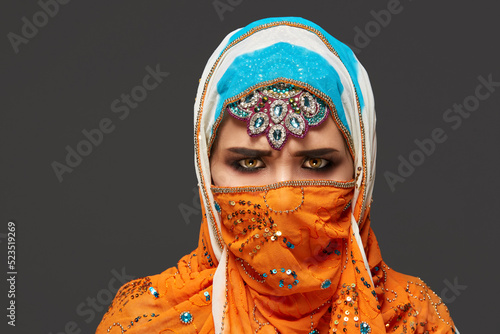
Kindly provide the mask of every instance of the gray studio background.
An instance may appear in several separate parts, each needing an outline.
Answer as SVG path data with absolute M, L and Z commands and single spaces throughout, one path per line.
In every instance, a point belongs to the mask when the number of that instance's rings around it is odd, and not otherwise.
M 0 242 L 2 270 L 0 287 L 1 333 L 93 333 L 106 309 L 115 278 L 128 279 L 162 272 L 196 247 L 201 216 L 193 160 L 193 105 L 199 78 L 211 53 L 228 33 L 255 20 L 272 16 L 300 16 L 314 21 L 338 39 L 356 48 L 357 56 L 368 71 L 374 90 L 378 122 L 378 151 L 372 222 L 386 262 L 397 271 L 421 277 L 446 302 L 461 333 L 496 332 L 498 287 L 495 255 L 498 235 L 498 160 L 500 87 L 480 88 L 481 78 L 499 82 L 498 9 L 489 1 L 460 2 L 450 1 L 401 0 L 389 23 L 379 24 L 372 13 L 394 7 L 395 0 L 371 1 L 126 1 L 61 1 L 57 12 L 43 24 L 42 6 L 35 1 L 3 1 L 0 9 L 1 55 L 1 123 L 0 135 L 1 163 Z M 51 165 L 55 160 L 64 164 L 68 146 L 74 149 L 85 137 L 82 131 L 96 129 L 105 118 L 114 126 L 71 173 L 63 174 L 61 183 Z M 6 242 L 7 222 L 12 220 L 17 224 L 16 244 L 17 248 L 16 327 L 7 326 Z M 111 104 L 141 84 L 148 67 L 170 73 L 127 115 L 113 112 Z M 391 189 L 386 179 L 387 171 L 397 175 L 400 159 L 418 158 L 416 140 L 430 139 L 435 128 L 447 139 L 435 145 L 435 150 Z M 22 37 L 23 17 L 32 23 L 35 15 L 40 25 L 38 32 L 14 47 L 8 38 L 10 32 Z M 466 118 L 446 110 L 465 102 L 472 111 Z M 190 209 L 193 214 L 185 219 L 180 209 Z M 490 96 L 476 99 L 477 89 L 484 95 Z

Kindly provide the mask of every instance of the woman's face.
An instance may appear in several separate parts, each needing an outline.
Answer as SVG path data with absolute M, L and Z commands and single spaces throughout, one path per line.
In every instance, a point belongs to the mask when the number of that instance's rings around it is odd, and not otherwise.
M 247 134 L 246 123 L 227 115 L 218 129 L 218 137 L 213 145 L 210 160 L 210 166 L 212 174 L 212 182 L 215 186 L 224 187 L 265 185 L 281 181 L 307 179 L 328 179 L 340 181 L 347 181 L 354 178 L 354 168 L 352 158 L 347 148 L 342 135 L 330 116 L 321 125 L 309 128 L 305 137 L 300 139 L 290 136 L 280 151 L 272 149 L 264 135 L 252 137 Z

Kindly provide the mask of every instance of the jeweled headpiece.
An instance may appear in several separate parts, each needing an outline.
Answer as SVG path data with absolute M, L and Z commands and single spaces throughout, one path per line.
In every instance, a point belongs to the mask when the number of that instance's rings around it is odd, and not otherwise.
M 247 131 L 250 136 L 257 136 L 265 133 L 268 141 L 273 149 L 280 150 L 286 142 L 289 135 L 299 138 L 303 138 L 306 134 L 309 127 L 313 127 L 322 123 L 326 118 L 329 113 L 329 109 L 323 101 L 306 90 L 287 83 L 278 83 L 273 85 L 260 88 L 243 97 L 238 101 L 232 103 L 227 106 L 227 110 L 229 114 L 236 118 L 247 122 Z

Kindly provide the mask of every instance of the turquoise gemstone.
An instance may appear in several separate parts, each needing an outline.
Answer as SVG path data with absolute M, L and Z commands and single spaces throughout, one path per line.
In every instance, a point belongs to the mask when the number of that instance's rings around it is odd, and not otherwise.
M 304 104 L 306 107 L 310 107 L 310 102 L 308 96 L 304 96 Z
M 258 117 L 255 122 L 254 125 L 257 128 L 261 127 L 264 123 L 264 118 L 262 117 Z
M 192 322 L 193 318 L 192 314 L 190 312 L 186 311 L 181 313 L 180 318 L 181 322 L 185 324 L 188 324 Z
M 321 284 L 321 288 L 324 289 L 328 288 L 329 286 L 330 288 L 331 282 L 328 278 L 327 280 L 326 280 Z
M 247 103 L 251 102 L 251 100 L 253 96 L 253 94 L 251 94 L 245 97 L 245 102 Z
M 296 118 L 292 118 L 290 121 L 290 123 L 293 127 L 298 129 L 299 127 L 300 129 L 300 124 L 298 120 Z
M 281 138 L 282 134 L 280 130 L 274 130 L 273 132 L 273 136 L 276 141 L 279 141 Z
M 369 325 L 367 324 L 369 323 L 363 322 L 362 322 L 360 326 L 360 333 L 362 334 L 366 334 L 371 333 L 371 329 Z
M 283 109 L 283 106 L 282 105 L 279 105 L 275 106 L 273 111 L 275 115 L 275 116 L 279 117 L 282 113 Z

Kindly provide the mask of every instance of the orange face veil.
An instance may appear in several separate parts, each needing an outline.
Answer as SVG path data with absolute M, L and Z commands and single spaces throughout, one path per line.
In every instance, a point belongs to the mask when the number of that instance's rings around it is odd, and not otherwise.
M 420 279 L 398 273 L 388 267 L 382 259 L 376 238 L 370 226 L 370 209 L 375 173 L 376 142 L 374 101 L 367 73 L 350 49 L 312 22 L 296 17 L 261 19 L 229 34 L 210 57 L 201 78 L 194 107 L 195 141 L 195 164 L 203 215 L 198 248 L 181 259 L 177 265 L 160 274 L 132 281 L 121 288 L 98 328 L 97 333 L 282 333 L 379 333 L 392 332 L 415 333 L 457 333 L 446 307 L 435 293 Z M 354 179 L 347 181 L 323 180 L 292 180 L 271 184 L 247 187 L 216 187 L 211 184 L 210 151 L 220 123 L 229 108 L 249 126 L 249 134 L 266 135 L 274 149 L 280 149 L 282 135 L 303 135 L 290 127 L 304 122 L 313 127 L 316 121 L 313 110 L 295 110 L 303 119 L 287 120 L 277 114 L 264 116 L 252 103 L 253 91 L 277 87 L 275 100 L 287 100 L 290 86 L 300 89 L 321 101 L 343 135 L 354 162 Z M 275 136 L 273 132 L 280 124 L 288 129 Z M 301 101 L 303 92 L 298 101 L 308 107 L 313 100 Z M 242 102 L 243 111 L 231 108 Z
M 354 188 L 354 181 L 343 182 L 323 180 L 301 180 L 254 187 L 211 187 L 222 222 L 221 234 L 226 245 L 219 267 L 225 271 L 224 299 L 228 302 L 223 309 L 221 328 L 231 328 L 227 332 L 243 333 L 247 329 L 286 333 L 308 333 L 316 331 L 327 333 L 330 326 L 331 314 L 336 311 L 336 304 L 331 301 L 345 280 L 343 272 L 348 276 L 352 272 L 350 230 L 350 206 Z M 352 315 L 361 323 L 359 313 L 351 307 Z M 349 286 L 353 302 L 357 301 L 354 288 Z M 218 291 L 214 285 L 214 298 Z M 373 299 L 377 297 L 364 296 Z

